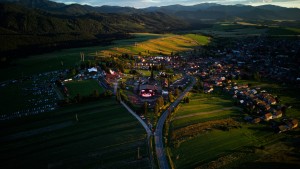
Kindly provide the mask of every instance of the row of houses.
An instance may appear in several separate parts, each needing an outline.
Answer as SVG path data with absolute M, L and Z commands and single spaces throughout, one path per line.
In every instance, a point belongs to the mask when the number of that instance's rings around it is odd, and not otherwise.
M 258 87 L 251 87 L 247 84 L 238 84 L 234 83 L 229 79 L 233 79 L 239 76 L 241 72 L 238 66 L 233 66 L 233 64 L 229 64 L 222 62 L 215 61 L 214 63 L 205 65 L 201 67 L 202 69 L 198 74 L 203 82 L 203 90 L 205 93 L 209 93 L 213 92 L 215 87 L 223 87 L 224 92 L 229 93 L 237 102 L 249 115 L 244 119 L 253 123 L 258 123 L 275 119 L 281 119 L 284 115 L 283 106 L 278 104 L 279 100 L 277 97 Z M 297 127 L 298 123 L 298 119 L 289 119 L 284 122 L 280 122 L 277 126 L 278 130 L 282 132 L 283 126 L 285 131 Z

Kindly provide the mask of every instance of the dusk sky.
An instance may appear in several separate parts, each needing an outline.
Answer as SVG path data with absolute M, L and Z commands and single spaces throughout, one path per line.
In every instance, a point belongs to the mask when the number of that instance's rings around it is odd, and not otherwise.
M 300 0 L 51 0 L 53 1 L 60 2 L 68 4 L 76 3 L 81 4 L 85 4 L 93 6 L 100 6 L 104 5 L 117 6 L 126 6 L 138 8 L 143 8 L 151 6 L 162 6 L 178 4 L 189 6 L 189 5 L 193 5 L 203 3 L 215 3 L 227 5 L 242 4 L 257 6 L 258 5 L 263 5 L 270 4 L 287 7 L 295 7 L 300 8 Z

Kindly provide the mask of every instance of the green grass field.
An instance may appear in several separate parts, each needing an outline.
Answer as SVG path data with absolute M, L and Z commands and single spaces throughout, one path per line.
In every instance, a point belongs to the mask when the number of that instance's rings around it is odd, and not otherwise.
M 233 106 L 233 102 L 230 100 L 224 98 L 216 97 L 206 97 L 205 95 L 201 95 L 199 96 L 193 97 L 190 101 L 190 103 L 183 106 L 182 109 L 183 109 L 181 112 L 176 114 L 176 116 L 180 116 L 190 114 L 196 113 L 207 112 L 219 109 L 226 107 Z
M 173 128 L 179 128 L 191 125 L 198 123 L 200 123 L 215 120 L 223 119 L 228 118 L 235 115 L 239 115 L 237 114 L 241 112 L 237 110 L 221 110 L 219 111 L 212 111 L 212 113 L 204 113 L 194 114 L 194 116 L 192 117 L 186 117 L 182 116 L 182 118 L 175 119 L 172 123 Z
M 247 128 L 251 126 L 245 126 L 241 129 L 234 129 L 225 132 L 220 130 L 214 130 L 208 133 L 202 134 L 195 138 L 187 141 L 181 144 L 179 148 L 172 150 L 173 157 L 179 156 L 179 159 L 174 159 L 174 163 L 177 168 L 194 168 L 202 165 L 208 162 L 215 160 L 219 157 L 221 157 L 230 153 L 234 153 L 242 150 L 245 146 L 249 147 L 258 146 L 262 145 L 267 142 L 269 137 L 272 137 L 273 133 L 268 131 L 257 131 Z M 258 126 L 263 127 L 264 126 Z
M 0 124 L 1 128 L 0 136 L 1 168 L 80 168 L 142 168 L 150 168 L 147 148 L 146 133 L 140 124 L 120 105 L 115 102 L 113 98 L 80 105 L 73 105 L 66 107 L 54 112 L 28 117 L 21 119 L 8 122 L 3 122 Z M 138 149 L 140 149 L 140 155 L 141 159 L 137 159 L 138 153 Z M 77 113 L 78 121 L 76 118 Z
M 176 168 L 184 169 L 193 168 L 248 168 L 249 164 L 255 168 L 261 166 L 268 169 L 274 162 L 281 166 L 299 166 L 300 162 L 295 162 L 294 159 L 298 159 L 296 154 L 286 154 L 292 150 L 299 151 L 298 147 L 291 144 L 291 140 L 297 141 L 299 130 L 289 133 L 277 134 L 268 126 L 271 124 L 254 124 L 246 123 L 243 119 L 243 115 L 240 109 L 236 108 L 227 96 L 214 94 L 214 96 L 202 94 L 192 94 L 190 97 L 190 103 L 187 104 L 181 103 L 179 110 L 172 115 L 169 131 L 169 141 L 168 145 L 173 165 Z M 214 128 L 214 124 L 221 120 L 231 119 L 237 122 L 241 126 L 236 128 L 230 128 L 228 131 Z M 280 144 L 281 148 L 273 148 Z M 205 123 L 207 127 L 200 125 Z M 198 134 L 193 134 L 196 130 Z M 263 159 L 267 159 L 265 164 Z M 286 161 L 282 160 L 284 157 Z
M 88 96 L 92 95 L 95 90 L 99 91 L 98 92 L 98 94 L 100 94 L 104 92 L 104 89 L 100 86 L 96 80 L 85 80 L 81 81 L 74 81 L 66 82 L 65 85 L 68 89 L 70 97 L 70 98 L 74 98 L 77 94 L 80 94 L 80 96 Z

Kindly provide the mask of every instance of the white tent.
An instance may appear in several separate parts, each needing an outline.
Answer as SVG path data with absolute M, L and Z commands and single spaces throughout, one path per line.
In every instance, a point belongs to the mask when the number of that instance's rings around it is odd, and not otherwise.
M 97 72 L 97 68 L 93 67 L 89 69 L 88 70 L 89 74 L 91 72 Z

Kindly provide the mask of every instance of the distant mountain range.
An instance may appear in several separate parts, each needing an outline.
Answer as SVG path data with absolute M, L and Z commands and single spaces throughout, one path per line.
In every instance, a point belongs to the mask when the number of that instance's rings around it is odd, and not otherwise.
M 196 5 L 190 6 L 174 5 L 158 7 L 150 7 L 142 9 L 137 9 L 130 7 L 108 6 L 94 7 L 92 6 L 75 4 L 67 5 L 62 3 L 58 3 L 47 0 L 0 0 L 0 2 L 7 2 L 20 5 L 28 8 L 39 9 L 49 12 L 54 13 L 59 13 L 67 15 L 81 15 L 89 13 L 112 13 L 131 14 L 136 13 L 155 12 L 159 12 L 179 17 L 184 18 L 189 15 L 187 18 L 191 18 L 191 15 L 198 19 L 225 19 L 231 18 L 254 19 L 262 19 L 269 20 L 278 19 L 285 20 L 283 19 L 294 20 L 300 20 L 300 8 L 288 8 L 271 5 L 267 5 L 261 6 L 256 7 L 247 5 L 222 5 L 214 3 L 204 3 Z M 215 13 L 212 15 L 210 14 Z
M 5 42 L 0 42 L 0 53 L 5 52 L 6 55 L 10 55 L 10 51 L 14 51 L 26 48 L 29 46 L 39 47 L 42 43 L 43 48 L 58 46 L 86 41 L 96 40 L 96 42 L 121 37 L 119 33 L 138 32 L 169 32 L 178 30 L 193 29 L 199 29 L 199 25 L 204 25 L 210 22 L 224 21 L 247 20 L 255 21 L 256 20 L 300 20 L 300 9 L 296 8 L 286 8 L 277 6 L 269 5 L 255 7 L 243 5 L 235 5 L 227 6 L 211 3 L 207 3 L 191 6 L 174 5 L 159 7 L 152 7 L 141 9 L 137 9 L 129 7 L 107 6 L 96 7 L 85 5 L 74 4 L 68 5 L 47 0 L 0 0 L 0 33 L 1 39 L 6 38 Z M 111 38 L 110 35 L 114 36 L 118 33 L 117 37 Z

